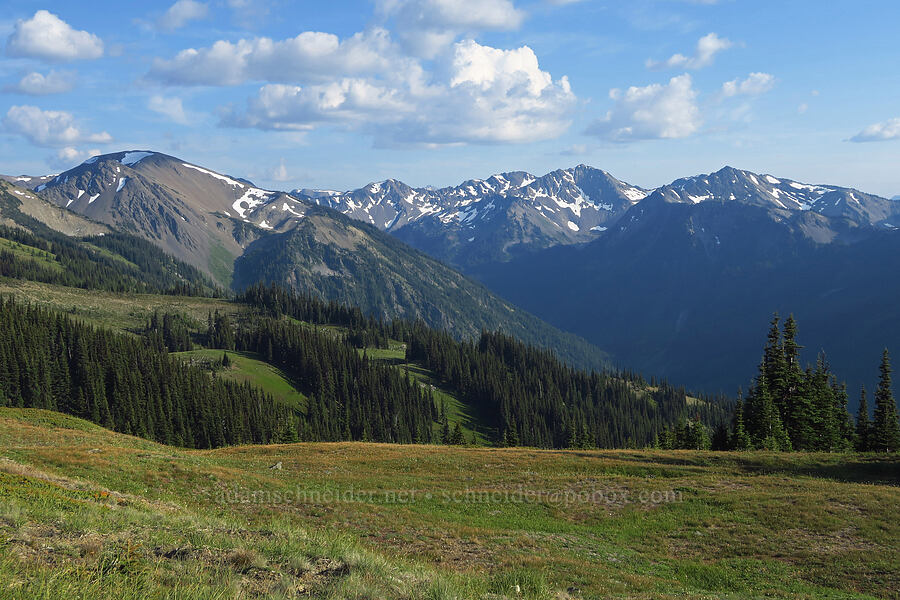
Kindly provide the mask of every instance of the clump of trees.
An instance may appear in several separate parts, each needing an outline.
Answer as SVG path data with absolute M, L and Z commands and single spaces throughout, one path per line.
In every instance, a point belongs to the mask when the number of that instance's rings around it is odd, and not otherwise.
M 829 366 L 824 354 L 820 354 L 814 366 L 801 367 L 796 320 L 791 316 L 779 328 L 780 320 L 776 314 L 772 321 L 758 372 L 746 398 L 738 397 L 727 436 L 718 436 L 724 449 L 741 450 L 759 449 L 778 451 L 815 451 L 836 452 L 854 450 L 861 451 L 894 452 L 900 450 L 900 425 L 896 403 L 892 391 L 890 357 L 886 348 L 882 356 L 879 381 L 875 397 L 874 417 L 870 420 L 865 389 L 861 391 L 860 406 L 855 424 L 847 410 L 848 396 L 845 384 L 839 382 Z

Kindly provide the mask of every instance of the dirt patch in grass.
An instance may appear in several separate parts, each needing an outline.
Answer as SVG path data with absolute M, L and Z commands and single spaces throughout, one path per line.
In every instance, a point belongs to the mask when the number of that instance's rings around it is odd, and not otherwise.
M 791 554 L 798 554 L 798 562 L 802 562 L 802 553 L 833 554 L 855 551 L 869 551 L 876 550 L 879 546 L 861 539 L 856 535 L 857 531 L 854 527 L 846 527 L 836 531 L 827 533 L 812 532 L 802 529 L 791 529 L 784 532 L 785 538 L 790 542 Z
M 491 549 L 474 534 L 464 537 L 445 531 L 423 531 L 411 528 L 384 530 L 362 537 L 368 544 L 375 548 L 390 549 L 392 553 L 412 558 L 425 559 L 434 564 L 459 572 L 476 571 L 485 571 L 501 563 L 501 557 L 496 548 Z

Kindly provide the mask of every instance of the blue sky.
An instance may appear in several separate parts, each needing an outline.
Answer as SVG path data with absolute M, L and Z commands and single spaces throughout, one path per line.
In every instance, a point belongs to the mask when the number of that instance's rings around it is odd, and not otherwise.
M 503 171 L 526 170 L 540 174 L 586 162 L 633 184 L 651 187 L 685 176 L 733 166 L 814 183 L 845 185 L 888 196 L 900 194 L 900 45 L 896 41 L 900 4 L 892 0 L 847 2 L 740 0 L 376 0 L 372 1 L 188 0 L 157 2 L 31 2 L 7 0 L 0 22 L 0 172 L 39 174 L 70 168 L 94 153 L 133 149 L 154 149 L 280 190 L 301 187 L 348 189 L 393 176 L 413 185 L 446 185 Z

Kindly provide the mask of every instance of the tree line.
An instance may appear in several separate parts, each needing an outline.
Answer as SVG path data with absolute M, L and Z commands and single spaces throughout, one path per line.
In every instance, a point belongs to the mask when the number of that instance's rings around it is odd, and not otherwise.
M 232 328 L 226 316 L 213 316 L 212 327 L 207 334 L 211 347 L 258 353 L 269 363 L 278 367 L 289 376 L 296 388 L 308 397 L 306 409 L 302 414 L 297 439 L 323 441 L 355 440 L 406 443 L 427 443 L 433 440 L 433 425 L 438 416 L 433 396 L 430 391 L 399 370 L 381 362 L 371 360 L 345 337 L 331 335 L 316 327 L 265 316 L 251 318 L 236 327 L 232 337 L 222 333 Z
M 685 391 L 661 381 L 655 388 L 616 373 L 576 370 L 559 361 L 551 352 L 530 346 L 500 332 L 483 332 L 477 341 L 460 342 L 445 333 L 414 325 L 402 337 L 408 342 L 407 360 L 418 362 L 431 371 L 462 401 L 475 409 L 494 433 L 495 442 L 500 445 L 523 445 L 553 448 L 607 448 L 646 445 L 668 424 L 689 411 L 696 413 L 702 420 L 710 422 L 725 415 L 720 404 L 707 400 L 699 400 L 689 408 Z
M 846 388 L 831 371 L 824 354 L 820 354 L 814 366 L 801 367 L 800 356 L 801 347 L 796 340 L 797 324 L 793 317 L 788 318 L 780 330 L 777 314 L 772 321 L 757 375 L 745 401 L 739 399 L 735 410 L 729 444 L 734 449 L 752 449 L 815 451 L 897 451 L 900 447 L 900 426 L 892 390 L 890 358 L 888 351 L 884 349 L 879 369 L 880 375 L 875 398 L 874 422 L 869 420 L 867 403 L 863 389 L 857 423 L 853 421 L 847 410 L 848 396 Z

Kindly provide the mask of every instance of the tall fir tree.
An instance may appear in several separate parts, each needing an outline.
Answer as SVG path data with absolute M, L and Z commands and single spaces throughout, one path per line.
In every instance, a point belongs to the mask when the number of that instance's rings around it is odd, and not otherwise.
M 870 451 L 869 440 L 872 426 L 869 413 L 866 388 L 862 386 L 860 392 L 860 398 L 856 421 L 856 434 L 855 447 L 857 451 L 862 452 Z
M 744 405 L 743 399 L 739 397 L 735 408 L 732 425 L 732 431 L 729 444 L 730 449 L 740 451 L 750 450 L 753 446 L 745 428 Z
M 746 424 L 747 432 L 754 447 L 761 449 L 786 451 L 791 449 L 791 442 L 783 427 L 779 412 L 771 396 L 766 375 L 764 361 L 760 366 L 756 384 L 749 394 L 745 408 L 746 412 Z
M 774 400 L 779 404 L 785 429 L 789 433 L 792 447 L 797 450 L 808 449 L 814 444 L 815 433 L 813 423 L 815 410 L 809 376 L 805 377 L 801 367 L 799 354 L 801 347 L 797 341 L 797 322 L 791 314 L 784 323 L 783 332 L 784 371 L 783 388 L 779 390 L 780 397 Z
M 879 452 L 895 452 L 900 451 L 900 426 L 896 403 L 892 390 L 890 357 L 887 348 L 883 353 L 880 368 L 879 384 L 875 394 L 875 405 L 870 440 L 870 449 Z

